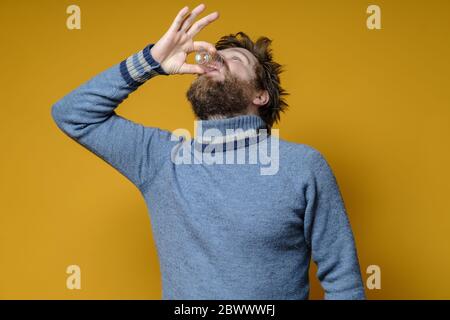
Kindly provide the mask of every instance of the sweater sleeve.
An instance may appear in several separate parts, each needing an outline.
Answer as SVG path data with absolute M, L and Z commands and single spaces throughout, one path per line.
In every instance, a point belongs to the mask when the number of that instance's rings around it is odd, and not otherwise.
M 138 187 L 140 187 L 155 174 L 161 147 L 170 140 L 170 132 L 156 128 L 144 126 L 124 118 L 116 114 L 115 108 L 143 83 L 156 75 L 167 75 L 158 62 L 153 59 L 150 53 L 153 44 L 147 46 L 142 50 L 97 75 L 74 90 L 55 103 L 51 109 L 51 114 L 58 127 L 71 138 L 98 156 L 111 165 Z
M 360 271 L 355 242 L 341 193 L 334 175 L 330 166 L 325 159 L 318 151 L 314 150 L 311 163 L 312 168 L 309 182 L 306 192 L 307 206 L 306 204 L 304 223 L 306 241 L 310 249 L 313 261 L 317 264 L 317 276 L 325 292 L 325 300 L 360 300 L 365 299 L 365 293 Z

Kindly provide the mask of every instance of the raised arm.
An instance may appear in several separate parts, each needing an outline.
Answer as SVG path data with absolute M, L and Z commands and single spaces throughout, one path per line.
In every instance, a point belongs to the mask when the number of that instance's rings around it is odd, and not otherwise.
M 156 128 L 146 127 L 115 114 L 115 108 L 145 81 L 157 75 L 167 75 L 149 54 L 150 45 L 134 55 L 94 77 L 68 94 L 52 106 L 51 113 L 55 122 L 63 132 L 113 166 L 137 186 L 141 186 L 144 182 L 146 177 L 152 174 L 154 154 L 164 142 L 170 140 L 170 133 Z
M 131 182 L 140 187 L 153 177 L 162 158 L 161 152 L 170 144 L 171 133 L 157 128 L 147 127 L 124 118 L 116 114 L 115 109 L 134 91 L 145 82 L 158 75 L 191 74 L 198 74 L 206 72 L 199 66 L 187 64 L 186 60 L 187 54 L 201 48 L 214 52 L 216 48 L 211 44 L 201 41 L 193 41 L 192 38 L 204 27 L 218 17 L 217 12 L 211 14 L 191 25 L 196 16 L 205 9 L 205 5 L 199 5 L 187 16 L 189 10 L 186 6 L 178 13 L 166 34 L 155 44 L 148 45 L 144 49 L 97 75 L 68 94 L 54 104 L 51 109 L 52 116 L 57 125 L 63 132 L 107 162 L 128 178 Z
M 311 174 L 309 184 L 306 192 L 307 204 L 304 222 L 305 238 L 311 250 L 313 260 L 318 266 L 317 276 L 325 292 L 325 299 L 349 300 L 358 299 L 365 299 L 365 294 L 360 272 L 360 268 L 354 239 L 344 203 L 336 179 L 331 168 L 325 159 L 318 151 L 314 150 L 311 159 Z

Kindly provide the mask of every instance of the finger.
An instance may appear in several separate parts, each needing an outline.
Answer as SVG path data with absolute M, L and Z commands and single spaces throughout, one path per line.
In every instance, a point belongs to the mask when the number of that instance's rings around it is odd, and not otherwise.
M 188 35 L 192 38 L 197 34 L 207 25 L 219 18 L 219 13 L 216 11 L 201 19 L 196 22 L 191 26 L 187 32 Z
M 180 31 L 184 31 L 188 29 L 197 16 L 204 10 L 206 6 L 204 4 L 200 4 L 200 5 L 193 9 L 191 13 L 182 24 Z
M 187 14 L 189 10 L 188 6 L 185 6 L 184 8 L 179 11 L 172 24 L 169 30 L 172 31 L 178 31 L 180 28 L 184 19 L 185 15 Z
M 185 63 L 180 69 L 178 73 L 183 74 L 202 74 L 206 72 L 206 70 L 200 66 L 199 65 L 191 64 L 187 64 Z
M 211 53 L 216 53 L 217 51 L 214 45 L 208 42 L 202 41 L 194 41 L 193 44 L 193 50 L 188 52 L 189 53 L 195 51 L 206 50 L 210 52 Z

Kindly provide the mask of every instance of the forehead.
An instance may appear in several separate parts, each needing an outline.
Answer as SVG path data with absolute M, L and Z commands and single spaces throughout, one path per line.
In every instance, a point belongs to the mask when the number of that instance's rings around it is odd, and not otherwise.
M 257 60 L 255 56 L 248 50 L 244 48 L 236 47 L 233 47 L 229 48 L 221 50 L 219 51 L 226 52 L 237 52 L 243 54 L 249 60 L 251 65 L 252 65 L 256 64 Z

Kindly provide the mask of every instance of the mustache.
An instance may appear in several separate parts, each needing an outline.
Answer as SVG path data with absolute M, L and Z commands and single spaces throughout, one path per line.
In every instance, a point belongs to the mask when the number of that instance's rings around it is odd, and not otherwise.
M 249 81 L 245 81 L 231 75 L 225 76 L 223 80 L 216 80 L 203 74 L 203 75 L 194 80 L 186 94 L 187 98 L 191 103 L 194 114 L 200 119 L 205 120 L 212 116 L 223 116 L 227 117 L 246 112 L 251 102 L 252 86 Z

